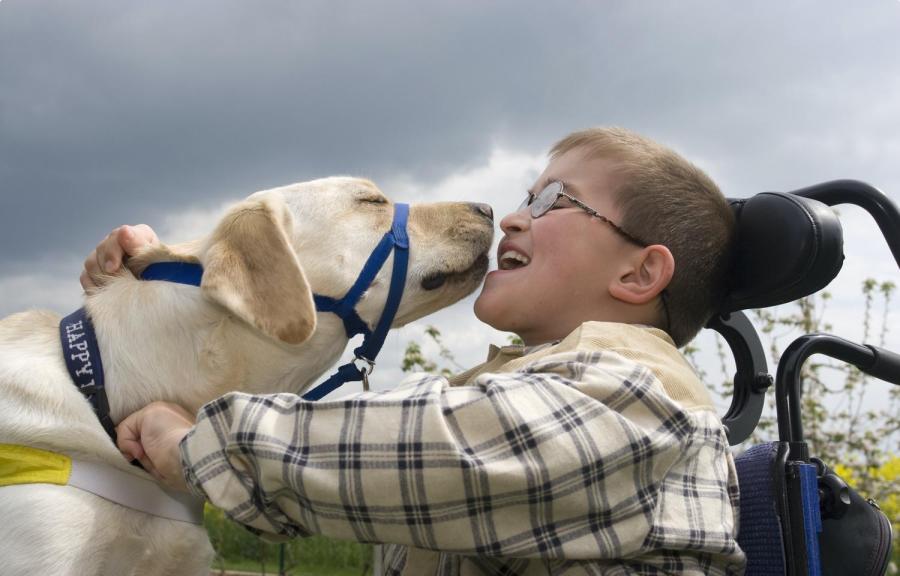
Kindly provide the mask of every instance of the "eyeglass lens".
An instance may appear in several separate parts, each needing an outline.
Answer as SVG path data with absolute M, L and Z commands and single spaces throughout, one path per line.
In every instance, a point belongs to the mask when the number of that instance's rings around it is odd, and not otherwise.
M 557 181 L 553 181 L 546 186 L 535 196 L 528 194 L 519 209 L 523 208 L 530 205 L 532 217 L 537 218 L 548 212 L 556 202 L 563 189 L 562 183 Z

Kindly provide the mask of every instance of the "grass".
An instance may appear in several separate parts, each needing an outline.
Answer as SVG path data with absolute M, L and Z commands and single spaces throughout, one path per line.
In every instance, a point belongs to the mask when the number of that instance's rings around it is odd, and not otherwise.
M 363 567 L 314 566 L 295 566 L 286 570 L 285 574 L 292 576 L 371 576 L 372 570 L 367 567 L 363 573 Z M 275 561 L 266 563 L 264 571 L 258 561 L 242 560 L 219 562 L 213 563 L 212 574 L 218 573 L 221 569 L 232 570 L 257 574 L 278 575 L 278 563 L 276 557 Z
M 285 561 L 286 573 L 295 576 L 363 576 L 371 573 L 372 547 L 354 542 L 341 541 L 319 536 L 291 540 L 285 544 Z M 216 559 L 213 564 L 214 573 L 223 569 L 278 575 L 279 545 L 263 541 L 239 525 L 225 518 L 221 511 L 208 506 L 205 515 L 205 524 L 212 544 L 216 552 Z

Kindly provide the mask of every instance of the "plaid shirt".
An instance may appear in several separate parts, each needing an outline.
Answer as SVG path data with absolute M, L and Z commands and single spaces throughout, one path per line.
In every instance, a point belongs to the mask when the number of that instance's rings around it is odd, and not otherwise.
M 180 448 L 189 486 L 237 521 L 258 532 L 293 537 L 316 533 L 342 539 L 392 544 L 383 548 L 384 571 L 389 575 L 640 574 L 741 574 L 745 557 L 735 542 L 738 498 L 736 476 L 725 433 L 702 384 L 663 331 L 627 325 L 590 322 L 559 343 L 524 355 L 521 348 L 494 349 L 490 361 L 453 379 L 430 375 L 413 376 L 392 391 L 355 394 L 332 401 L 307 402 L 292 394 L 253 396 L 235 392 L 206 405 Z

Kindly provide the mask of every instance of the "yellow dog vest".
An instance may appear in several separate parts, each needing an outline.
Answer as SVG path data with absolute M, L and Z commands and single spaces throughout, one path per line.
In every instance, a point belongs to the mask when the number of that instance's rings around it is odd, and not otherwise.
M 157 483 L 104 464 L 74 458 L 54 452 L 20 445 L 0 444 L 0 487 L 27 484 L 50 484 L 73 487 L 86 491 L 123 506 L 160 517 L 202 525 L 204 500 L 188 494 L 166 490 Z
M 17 445 L 0 444 L 0 486 L 5 486 L 21 484 L 42 483 L 64 485 L 68 483 L 72 468 L 71 459 L 67 456 L 48 451 Z

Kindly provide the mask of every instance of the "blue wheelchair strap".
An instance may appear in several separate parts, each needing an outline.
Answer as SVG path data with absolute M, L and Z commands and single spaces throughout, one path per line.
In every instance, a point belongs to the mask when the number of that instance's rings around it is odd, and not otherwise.
M 808 563 L 808 576 L 822 576 L 819 546 L 819 534 L 822 530 L 819 502 L 818 484 L 815 464 L 798 464 L 806 547 Z
M 395 207 L 392 229 L 385 234 L 368 259 L 355 283 L 343 297 L 338 299 L 315 295 L 316 308 L 322 312 L 333 312 L 342 319 L 347 337 L 351 338 L 359 333 L 364 335 L 364 342 L 353 351 L 356 360 L 362 360 L 370 366 L 365 373 L 353 362 L 340 366 L 336 373 L 301 397 L 305 400 L 316 401 L 347 382 L 363 380 L 370 372 L 396 315 L 404 290 L 408 266 L 409 244 L 407 225 L 409 206 L 398 202 Z M 390 287 L 382 314 L 374 330 L 370 330 L 355 310 L 355 306 L 374 280 L 393 250 L 394 256 Z

